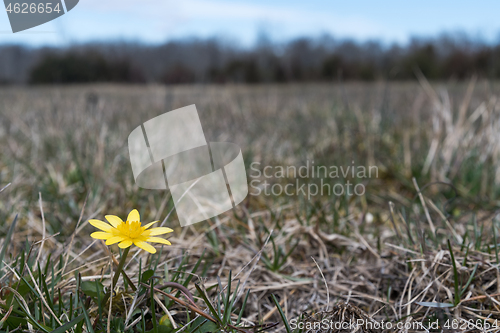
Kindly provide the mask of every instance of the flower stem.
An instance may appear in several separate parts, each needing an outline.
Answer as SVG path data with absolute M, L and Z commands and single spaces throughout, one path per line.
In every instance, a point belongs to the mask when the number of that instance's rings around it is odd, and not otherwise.
M 118 281 L 119 277 L 122 272 L 124 265 L 130 249 L 130 247 L 127 247 L 123 252 L 120 258 L 120 261 L 117 269 L 114 273 L 113 281 L 112 285 L 115 287 Z
M 123 252 L 120 258 L 120 260 L 117 269 L 114 273 L 112 285 L 113 288 L 116 287 L 120 274 L 123 273 L 123 268 L 130 249 L 130 246 L 123 251 Z M 104 297 L 102 304 L 106 304 L 110 296 L 113 292 L 113 290 L 110 290 Z

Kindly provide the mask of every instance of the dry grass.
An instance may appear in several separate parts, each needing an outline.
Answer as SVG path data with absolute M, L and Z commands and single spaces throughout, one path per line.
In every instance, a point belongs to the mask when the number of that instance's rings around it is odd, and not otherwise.
M 18 218 L 12 238 L 2 240 L 6 251 L 0 284 L 15 287 L 20 275 L 36 274 L 30 281 L 49 301 L 66 306 L 79 281 L 100 279 L 109 286 L 111 258 L 107 246 L 88 237 L 93 228 L 86 223 L 89 218 L 101 218 L 106 214 L 125 215 L 131 208 L 138 208 L 144 220 L 162 219 L 176 231 L 169 240 L 173 243 L 154 256 L 134 251 L 125 271 L 136 285 L 146 266 L 154 268 L 160 284 L 176 277 L 180 283 L 191 277 L 188 287 L 195 296 L 197 309 L 206 310 L 206 304 L 193 283 L 201 283 L 215 305 L 221 284 L 227 290 L 231 271 L 232 291 L 239 281 L 236 308 L 241 307 L 246 291 L 250 291 L 242 319 L 246 326 L 260 325 L 265 332 L 285 331 L 271 294 L 275 295 L 289 321 L 302 315 L 306 323 L 328 319 L 363 318 L 380 322 L 427 323 L 439 320 L 442 327 L 449 320 L 484 320 L 492 325 L 488 332 L 500 331 L 493 321 L 500 318 L 500 284 L 497 231 L 500 226 L 497 215 L 500 174 L 500 120 L 499 88 L 492 82 L 431 86 L 421 77 L 421 83 L 336 85 L 144 87 L 120 86 L 98 86 L 43 88 L 6 88 L 0 92 L 0 189 L 11 182 L 0 194 L 0 218 L 5 235 L 17 213 Z M 364 196 L 314 196 L 311 201 L 299 196 L 249 196 L 236 210 L 197 225 L 179 228 L 168 192 L 141 190 L 133 182 L 126 143 L 129 132 L 141 123 L 165 111 L 196 103 L 208 141 L 231 141 L 242 147 L 247 166 L 256 161 L 264 165 L 304 165 L 308 159 L 325 166 L 376 165 L 380 177 L 362 180 L 367 189 Z M 94 329 L 118 331 L 112 319 L 122 317 L 126 329 L 141 331 L 143 317 L 147 330 L 153 329 L 148 293 L 141 295 L 122 289 L 111 305 L 112 312 Z M 180 328 L 191 311 L 157 292 L 157 318 L 168 313 Z M 40 321 L 68 322 L 68 308 L 61 316 L 50 314 L 50 306 L 37 302 L 28 292 L 25 297 L 34 314 L 41 307 Z M 54 290 L 61 290 L 62 302 L 44 292 L 36 272 L 38 263 L 42 271 L 49 265 L 46 284 Z M 99 316 L 99 308 L 87 297 L 89 315 L 93 323 Z M 194 277 L 190 273 L 198 259 L 203 257 Z M 19 265 L 21 254 L 30 259 L 25 267 Z M 479 325 L 466 330 L 480 332 Z M 18 326 L 9 321 L 10 331 Z M 274 178 L 273 183 L 289 182 Z

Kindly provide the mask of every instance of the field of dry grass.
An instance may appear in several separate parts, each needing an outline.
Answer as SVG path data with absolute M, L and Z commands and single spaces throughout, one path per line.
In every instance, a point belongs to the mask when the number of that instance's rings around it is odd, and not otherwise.
M 500 279 L 498 246 L 500 177 L 500 86 L 495 82 L 478 82 L 430 84 L 423 78 L 417 83 L 373 83 L 248 86 L 125 86 L 103 85 L 51 87 L 5 87 L 0 90 L 0 256 L 0 331 L 93 332 L 216 332 L 330 332 L 314 322 L 365 319 L 358 332 L 500 331 Z M 127 149 L 127 137 L 136 126 L 162 113 L 195 103 L 208 141 L 226 141 L 238 144 L 243 152 L 249 182 L 285 186 L 298 180 L 291 176 L 266 178 L 253 169 L 310 166 L 376 166 L 376 177 L 300 178 L 307 189 L 323 180 L 331 185 L 350 183 L 363 185 L 363 195 L 318 194 L 309 196 L 265 193 L 250 195 L 233 211 L 181 229 L 168 191 L 140 189 L 134 182 Z M 143 221 L 159 220 L 175 231 L 168 238 L 172 245 L 162 247 L 153 255 L 133 247 L 124 270 L 131 282 L 120 279 L 110 302 L 101 302 L 109 286 L 121 250 L 89 237 L 95 229 L 87 221 L 111 214 L 123 217 L 136 207 Z M 179 292 L 167 282 L 176 282 L 188 288 L 189 292 Z M 379 330 L 368 326 L 374 323 L 392 323 Z M 164 293 L 182 299 L 175 302 Z M 331 332 L 349 332 L 355 329 L 335 330 Z M 149 284 L 157 285 L 151 294 Z M 190 292 L 195 302 L 187 300 Z

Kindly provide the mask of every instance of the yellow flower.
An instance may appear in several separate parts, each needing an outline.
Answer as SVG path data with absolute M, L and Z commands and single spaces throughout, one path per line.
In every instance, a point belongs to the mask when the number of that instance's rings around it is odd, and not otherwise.
M 142 226 L 140 220 L 140 216 L 138 211 L 134 208 L 129 214 L 125 222 L 118 217 L 113 215 L 106 215 L 105 217 L 109 224 L 102 221 L 93 219 L 89 220 L 89 223 L 102 231 L 92 233 L 91 236 L 96 239 L 102 239 L 106 240 L 106 245 L 111 245 L 117 243 L 120 248 L 128 248 L 133 244 L 151 253 L 156 253 L 156 250 L 153 246 L 145 242 L 153 242 L 171 245 L 171 244 L 168 240 L 158 237 L 150 237 L 172 232 L 174 231 L 170 228 L 162 227 L 153 228 L 148 230 L 148 228 L 160 221 L 155 221 Z

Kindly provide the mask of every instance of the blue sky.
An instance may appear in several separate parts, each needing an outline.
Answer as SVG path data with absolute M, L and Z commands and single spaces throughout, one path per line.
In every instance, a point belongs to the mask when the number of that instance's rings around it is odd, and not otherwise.
M 0 12 L 0 43 L 21 43 L 35 45 L 53 44 L 62 45 L 78 42 L 115 40 L 138 41 L 149 43 L 160 43 L 167 40 L 193 36 L 200 37 L 218 36 L 245 45 L 253 44 L 259 31 L 265 31 L 273 40 L 284 40 L 298 36 L 317 36 L 325 32 L 337 37 L 350 37 L 359 40 L 377 39 L 387 42 L 406 42 L 410 36 L 433 36 L 443 32 L 464 32 L 488 41 L 500 40 L 500 0 L 476 1 L 382 0 L 327 1 L 323 0 L 300 1 L 292 0 L 252 0 L 81 0 L 79 4 L 70 12 L 55 20 L 24 32 L 12 35 L 6 11 Z

